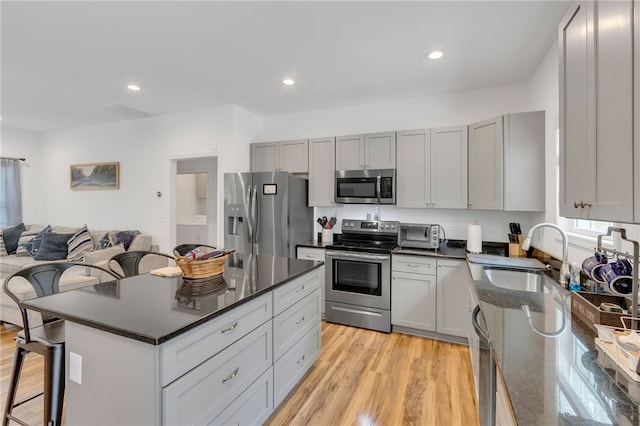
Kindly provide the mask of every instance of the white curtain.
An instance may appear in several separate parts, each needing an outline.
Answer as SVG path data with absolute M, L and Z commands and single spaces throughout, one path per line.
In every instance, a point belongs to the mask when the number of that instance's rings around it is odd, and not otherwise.
M 0 226 L 10 226 L 18 224 L 22 222 L 22 204 L 20 174 L 20 159 L 0 158 Z

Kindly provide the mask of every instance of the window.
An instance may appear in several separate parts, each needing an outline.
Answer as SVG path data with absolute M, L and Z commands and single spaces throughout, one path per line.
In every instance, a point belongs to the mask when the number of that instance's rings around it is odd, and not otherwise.
M 19 224 L 22 220 L 22 206 L 20 176 L 20 159 L 6 158 L 0 158 L 0 226 L 9 226 Z

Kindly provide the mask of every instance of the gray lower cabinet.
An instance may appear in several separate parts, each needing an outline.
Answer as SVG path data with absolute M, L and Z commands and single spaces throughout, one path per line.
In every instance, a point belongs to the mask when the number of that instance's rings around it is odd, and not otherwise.
M 436 333 L 440 335 L 453 336 L 464 340 L 468 339 L 469 323 L 469 303 L 468 286 L 471 279 L 465 260 L 441 259 L 424 256 L 392 255 L 392 296 L 391 319 L 392 325 L 415 330 Z
M 436 259 L 416 256 L 406 256 L 392 255 L 392 281 L 391 294 L 392 298 L 391 315 L 391 325 L 426 331 L 436 332 Z
M 301 259 L 319 261 L 325 262 L 325 250 L 322 248 L 298 247 L 297 250 L 297 258 Z M 320 275 L 320 284 L 321 306 L 321 312 L 324 317 L 325 310 L 325 284 L 325 267 L 319 269 Z
M 273 401 L 273 367 L 271 367 L 250 386 L 232 403 L 213 420 L 212 424 L 217 425 L 253 425 L 262 424 L 267 420 L 274 410 Z
M 164 412 L 163 418 L 166 425 L 210 424 L 217 417 L 272 365 L 272 324 L 268 321 L 226 349 L 169 385 L 163 389 L 162 393 Z
M 273 292 L 274 314 L 273 320 L 274 342 L 274 407 L 278 406 L 306 373 L 319 356 L 321 347 L 321 305 L 320 288 L 322 284 L 320 270 L 317 269 L 310 273 L 278 288 Z
M 468 286 L 472 279 L 469 272 L 466 260 L 442 259 L 438 259 L 437 278 L 437 331 L 440 333 L 459 337 L 468 338 L 469 328 L 469 301 Z

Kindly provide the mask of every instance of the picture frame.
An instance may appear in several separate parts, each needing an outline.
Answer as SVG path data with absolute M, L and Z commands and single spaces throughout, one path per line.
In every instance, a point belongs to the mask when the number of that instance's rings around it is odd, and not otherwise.
M 98 163 L 76 164 L 70 165 L 70 188 L 73 190 L 98 190 L 119 189 L 119 162 L 105 162 L 103 163 Z

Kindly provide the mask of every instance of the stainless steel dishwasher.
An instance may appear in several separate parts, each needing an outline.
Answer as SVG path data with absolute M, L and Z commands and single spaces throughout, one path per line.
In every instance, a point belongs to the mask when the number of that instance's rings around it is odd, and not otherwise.
M 496 365 L 490 338 L 488 336 L 486 324 L 480 305 L 476 305 L 472 314 L 472 324 L 479 341 L 479 358 L 478 367 L 479 371 L 478 382 L 478 399 L 479 421 L 481 426 L 494 426 L 496 423 Z

